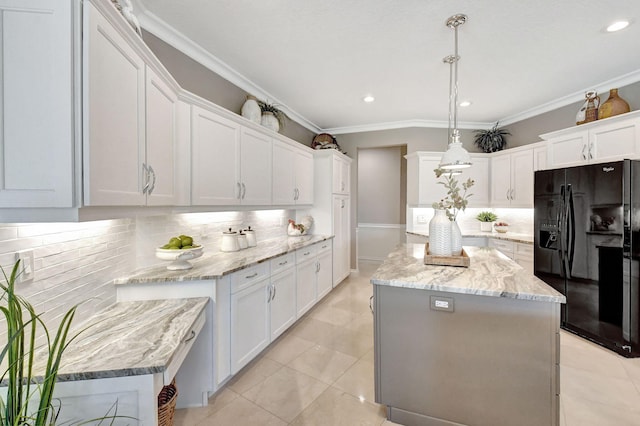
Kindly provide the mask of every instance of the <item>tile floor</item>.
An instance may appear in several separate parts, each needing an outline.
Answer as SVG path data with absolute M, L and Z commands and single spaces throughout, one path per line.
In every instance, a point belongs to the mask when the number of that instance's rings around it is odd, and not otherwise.
M 354 273 L 242 371 L 223 389 L 211 398 L 207 407 L 176 410 L 175 425 L 193 426 L 308 425 L 394 425 L 385 419 L 385 408 L 374 402 L 373 329 L 368 303 L 372 290 L 369 278 L 377 265 L 361 264 L 359 274 Z M 640 359 L 627 359 L 563 331 L 561 337 L 561 426 L 640 426 Z

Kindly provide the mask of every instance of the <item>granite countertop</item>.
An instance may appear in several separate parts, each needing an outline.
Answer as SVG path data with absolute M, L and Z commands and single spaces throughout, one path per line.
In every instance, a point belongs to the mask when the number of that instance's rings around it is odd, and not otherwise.
M 470 258 L 470 267 L 424 265 L 424 244 L 403 244 L 391 253 L 373 275 L 371 284 L 459 293 L 549 302 L 566 303 L 565 297 L 498 251 L 489 247 L 464 247 Z
M 284 237 L 259 242 L 257 246 L 235 252 L 222 252 L 216 247 L 208 251 L 206 246 L 202 257 L 190 261 L 193 265 L 193 269 L 175 271 L 171 271 L 166 268 L 167 262 L 134 272 L 132 275 L 115 279 L 114 284 L 118 285 L 156 282 L 169 282 L 199 280 L 217 279 L 223 276 L 299 249 L 307 246 L 333 238 L 333 236 L 313 235 L 308 235 L 297 237 Z
M 70 381 L 163 373 L 182 342 L 189 337 L 189 332 L 208 303 L 209 298 L 190 298 L 183 299 L 124 302 L 118 302 L 92 316 L 89 320 L 73 329 L 77 331 L 83 330 L 64 352 L 57 381 Z M 34 371 L 42 377 L 46 367 L 46 353 L 40 350 L 36 352 Z
M 492 232 L 472 231 L 463 231 L 462 234 L 463 237 L 482 237 L 491 238 L 522 243 L 529 244 L 533 244 L 534 240 L 533 234 L 517 233 L 509 231 L 505 233 Z M 428 233 L 407 231 L 406 233 L 409 234 L 428 237 Z

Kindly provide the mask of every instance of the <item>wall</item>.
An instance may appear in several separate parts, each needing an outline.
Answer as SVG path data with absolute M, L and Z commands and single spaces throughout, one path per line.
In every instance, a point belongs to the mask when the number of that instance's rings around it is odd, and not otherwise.
M 176 80 L 182 88 L 235 113 L 239 113 L 246 98 L 246 92 L 218 75 L 207 68 L 148 32 L 143 32 L 143 38 L 145 42 Z M 293 121 L 287 120 L 286 126 L 280 130 L 280 133 L 307 146 L 311 145 L 315 133 Z

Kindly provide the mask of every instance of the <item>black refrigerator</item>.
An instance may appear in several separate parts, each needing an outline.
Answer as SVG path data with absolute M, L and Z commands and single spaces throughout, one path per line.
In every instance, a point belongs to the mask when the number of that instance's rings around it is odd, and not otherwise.
M 535 275 L 566 296 L 566 305 L 562 306 L 561 327 L 628 357 L 640 357 L 640 322 L 639 318 L 640 292 L 640 161 L 625 160 L 616 162 L 596 164 L 535 172 L 534 195 L 534 265 Z

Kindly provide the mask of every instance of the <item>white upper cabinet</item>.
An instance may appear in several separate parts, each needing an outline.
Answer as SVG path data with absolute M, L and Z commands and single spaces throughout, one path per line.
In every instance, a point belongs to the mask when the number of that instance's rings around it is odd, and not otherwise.
M 542 135 L 540 136 L 548 142 L 548 162 L 550 167 L 555 168 L 591 163 L 613 161 L 629 158 L 637 158 L 640 153 L 640 113 L 634 112 L 625 114 Z
M 292 205 L 313 204 L 313 181 L 314 167 L 313 154 L 305 150 L 279 140 L 273 140 L 273 174 L 272 178 L 273 190 L 273 205 Z
M 491 159 L 491 206 L 496 207 L 533 207 L 533 187 L 534 171 L 533 148 L 516 148 L 500 154 L 494 154 Z
M 272 201 L 272 185 L 271 181 L 272 171 L 272 142 L 270 137 L 249 129 L 243 128 L 241 134 L 240 167 L 241 171 L 240 176 L 240 185 L 241 189 L 240 200 L 241 204 L 250 205 L 270 205 Z
M 349 181 L 350 183 L 350 163 L 341 157 L 335 156 L 333 159 L 333 166 L 332 182 L 333 193 L 342 194 L 349 194 L 350 192 Z
M 444 187 L 440 182 L 444 180 L 436 178 L 434 170 L 438 168 L 443 153 L 431 152 L 416 152 L 406 156 L 407 160 L 407 203 L 411 206 L 431 207 L 433 203 L 441 200 L 447 194 Z M 460 184 L 470 178 L 474 180 L 474 185 L 468 192 L 472 194 L 469 198 L 469 207 L 477 206 L 482 207 L 489 203 L 489 167 L 490 163 L 488 154 L 471 154 L 472 166 L 464 170 L 457 178 Z
M 235 205 L 240 203 L 241 188 L 240 184 L 240 171 L 238 166 L 240 159 L 240 128 L 239 124 L 197 106 L 192 108 L 192 205 Z
M 74 72 L 74 51 L 73 38 L 70 30 L 73 26 L 72 19 L 78 11 L 79 5 L 69 0 L 0 0 L 0 27 L 2 34 L 0 41 L 0 96 L 2 103 L 0 110 L 0 150 L 2 157 L 0 164 L 0 207 L 73 207 L 78 200 L 74 200 L 74 141 L 78 137 L 75 133 L 74 109 L 80 90 L 74 86 L 80 79 Z

